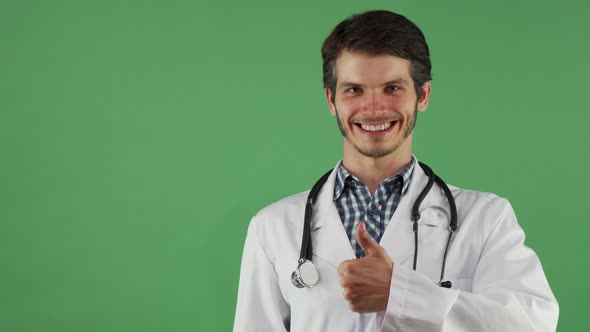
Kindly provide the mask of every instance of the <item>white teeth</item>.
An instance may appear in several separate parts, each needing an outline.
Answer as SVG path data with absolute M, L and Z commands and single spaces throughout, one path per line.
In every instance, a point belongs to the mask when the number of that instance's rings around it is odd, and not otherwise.
M 389 123 L 382 124 L 376 125 L 372 125 L 360 124 L 360 125 L 363 130 L 370 131 L 374 131 L 372 132 L 378 131 L 382 131 L 388 129 L 391 125 L 390 121 Z

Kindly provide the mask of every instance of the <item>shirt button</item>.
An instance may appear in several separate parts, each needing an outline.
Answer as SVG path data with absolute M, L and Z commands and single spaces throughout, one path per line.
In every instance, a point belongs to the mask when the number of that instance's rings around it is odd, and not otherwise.
M 369 209 L 368 212 L 369 215 L 372 216 L 376 213 L 375 212 L 373 209 Z
M 353 186 L 357 186 L 358 184 L 358 182 L 357 181 L 353 179 L 352 181 L 351 179 L 351 183 Z

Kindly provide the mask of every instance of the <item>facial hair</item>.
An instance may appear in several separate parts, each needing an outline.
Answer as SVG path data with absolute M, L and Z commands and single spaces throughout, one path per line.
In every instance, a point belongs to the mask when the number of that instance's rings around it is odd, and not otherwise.
M 398 149 L 401 145 L 411 134 L 416 124 L 417 114 L 418 112 L 416 103 L 414 114 L 408 119 L 408 124 L 404 132 L 401 140 L 392 146 L 383 148 L 376 148 L 372 149 L 363 147 L 356 144 L 349 138 L 349 134 L 347 130 L 343 125 L 340 118 L 338 111 L 336 109 L 336 117 L 339 129 L 342 135 L 358 152 L 367 157 L 374 158 L 380 158 L 388 155 L 392 153 Z

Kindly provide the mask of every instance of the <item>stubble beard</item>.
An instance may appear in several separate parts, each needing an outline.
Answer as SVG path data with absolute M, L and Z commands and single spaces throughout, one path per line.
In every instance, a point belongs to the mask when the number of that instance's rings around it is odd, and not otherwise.
M 416 105 L 414 113 L 408 120 L 408 125 L 407 125 L 401 140 L 395 143 L 394 145 L 382 148 L 365 148 L 354 143 L 349 137 L 349 133 L 343 125 L 340 119 L 337 109 L 336 110 L 336 117 L 339 129 L 342 135 L 358 152 L 367 157 L 374 158 L 380 158 L 388 155 L 392 153 L 398 149 L 406 140 L 412 133 L 414 128 L 416 124 L 417 115 L 418 111 Z

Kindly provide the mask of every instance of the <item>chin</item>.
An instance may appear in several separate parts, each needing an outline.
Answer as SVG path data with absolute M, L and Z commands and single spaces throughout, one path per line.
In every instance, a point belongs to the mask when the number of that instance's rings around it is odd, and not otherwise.
M 389 147 L 369 148 L 365 148 L 355 147 L 357 151 L 358 152 L 366 157 L 375 158 L 382 158 L 394 153 L 397 149 L 398 151 L 399 144 Z

